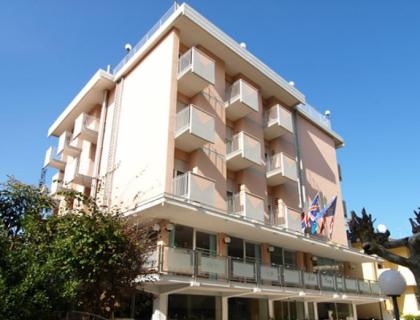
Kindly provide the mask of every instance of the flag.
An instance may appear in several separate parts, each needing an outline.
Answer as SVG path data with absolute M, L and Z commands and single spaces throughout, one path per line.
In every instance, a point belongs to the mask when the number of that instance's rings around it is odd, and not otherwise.
M 329 228 L 329 239 L 333 238 L 332 237 L 333 232 L 334 222 L 335 215 L 334 214 L 331 218 Z
M 333 223 L 334 225 L 334 218 L 336 206 L 337 198 L 338 197 L 334 197 L 332 201 L 319 213 L 319 217 L 323 219 L 320 231 L 321 235 L 323 233 L 325 228 L 326 224 L 327 217 L 332 217 L 330 222 L 330 226 L 329 235 L 331 238 Z
M 314 198 L 313 198 L 311 206 L 308 209 L 307 223 L 307 227 L 310 227 L 311 229 L 311 233 L 314 233 L 314 229 L 316 233 L 317 225 L 317 218 L 320 210 L 319 203 L 319 194 L 318 192 Z

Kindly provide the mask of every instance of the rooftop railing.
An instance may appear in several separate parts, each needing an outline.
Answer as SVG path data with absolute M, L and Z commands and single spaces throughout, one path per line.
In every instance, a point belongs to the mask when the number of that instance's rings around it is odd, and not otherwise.
M 119 63 L 113 68 L 112 72 L 114 75 L 123 68 L 124 65 L 142 48 L 145 44 L 160 28 L 177 9 L 179 5 L 175 2 L 159 20 L 141 39 Z
M 320 112 L 310 105 L 308 104 L 301 104 L 297 107 L 305 113 L 312 119 L 316 122 L 323 126 L 329 128 L 327 129 L 331 129 L 331 122 L 329 118 L 325 115 Z

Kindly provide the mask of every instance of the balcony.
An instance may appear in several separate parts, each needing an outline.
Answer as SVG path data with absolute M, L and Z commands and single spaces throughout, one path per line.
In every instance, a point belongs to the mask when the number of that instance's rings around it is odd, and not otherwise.
M 59 137 L 57 151 L 59 154 L 61 153 L 65 156 L 69 155 L 73 157 L 77 157 L 80 153 L 81 149 L 74 144 L 77 142 L 72 139 L 72 135 L 70 132 L 66 131 Z
M 270 140 L 277 138 L 287 133 L 293 133 L 293 128 L 292 115 L 290 111 L 279 105 L 275 105 L 265 112 L 264 135 L 265 139 Z
M 215 129 L 214 126 L 214 120 L 213 116 L 193 105 L 190 105 L 178 112 L 176 116 L 175 143 L 177 148 L 186 152 L 190 152 L 197 149 L 206 144 L 214 142 Z
M 189 172 L 173 178 L 173 194 L 180 197 L 209 206 L 215 206 L 215 197 L 216 193 L 215 186 L 215 182 L 212 180 L 189 171 Z
M 86 173 L 84 173 L 80 171 L 80 164 L 79 159 L 73 159 L 72 161 L 67 164 L 66 169 L 64 175 L 64 184 L 67 185 L 71 183 L 72 183 L 80 185 L 87 187 L 91 187 L 91 185 L 93 178 L 92 176 Z
M 52 182 L 51 184 L 50 195 L 56 195 L 57 193 L 58 192 L 62 190 L 63 186 L 63 176 L 64 176 L 62 171 L 60 171 L 58 172 L 52 176 Z
M 261 164 L 261 146 L 259 141 L 244 132 L 240 132 L 233 136 L 232 140 L 227 142 L 227 156 L 226 154 L 227 167 L 229 170 L 236 171 L 242 170 L 251 166 Z
M 62 158 L 62 154 L 58 155 L 56 149 L 52 147 L 49 147 L 46 152 L 44 163 L 44 168 L 48 166 L 55 168 L 59 170 L 64 170 L 66 165 L 66 163 Z
M 301 212 L 295 209 L 288 207 L 284 204 L 281 199 L 278 204 L 272 207 L 269 213 L 270 215 L 270 224 L 273 226 L 278 226 L 286 229 L 293 232 L 302 232 L 301 227 Z
M 259 112 L 259 101 L 258 90 L 253 87 L 243 80 L 239 79 L 228 88 L 226 92 L 225 106 L 226 114 L 226 118 L 230 120 L 235 121 L 243 117 L 252 112 Z
M 88 141 L 92 143 L 96 143 L 97 142 L 99 122 L 98 118 L 89 115 L 85 113 L 81 113 L 75 121 L 73 136 L 73 140 L 77 138 Z
M 181 56 L 179 60 L 178 71 L 178 91 L 190 97 L 195 95 L 200 92 L 209 85 L 215 83 L 215 62 L 210 58 L 199 50 L 193 47 Z
M 319 299 L 319 293 L 330 292 L 336 294 L 352 294 L 380 298 L 381 294 L 379 286 L 377 282 L 343 277 L 339 275 L 307 272 L 288 266 L 269 264 L 263 264 L 259 262 L 252 262 L 232 257 L 220 256 L 196 250 L 158 246 L 155 253 L 150 255 L 151 258 L 147 265 L 156 272 L 167 276 L 186 277 L 199 281 L 199 279 L 212 279 L 212 287 L 223 286 L 230 282 L 237 283 L 252 283 L 262 287 L 270 288 L 293 288 L 311 293 L 317 290 Z
M 279 153 L 272 156 L 267 159 L 266 168 L 267 185 L 272 186 L 277 186 L 289 182 L 298 182 L 297 168 L 297 164 L 295 160 L 287 156 L 283 153 Z
M 228 212 L 230 213 L 237 214 L 247 219 L 262 222 L 264 222 L 264 214 L 265 210 L 264 199 L 250 193 L 242 191 L 232 196 L 234 197 L 228 199 Z

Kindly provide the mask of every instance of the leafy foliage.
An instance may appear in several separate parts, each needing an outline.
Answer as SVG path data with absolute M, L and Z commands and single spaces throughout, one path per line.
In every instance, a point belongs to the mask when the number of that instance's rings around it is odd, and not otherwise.
M 59 205 L 44 191 L 37 187 L 24 184 L 10 178 L 0 189 L 0 216 L 3 223 L 0 229 L 0 319 L 48 319 L 53 317 L 55 311 L 64 311 L 74 309 L 87 311 L 107 316 L 114 312 L 122 298 L 134 290 L 134 279 L 143 272 L 142 266 L 152 245 L 150 230 L 147 226 L 139 226 L 129 222 L 120 215 L 118 211 L 99 208 L 91 198 L 75 191 L 67 191 L 61 194 L 62 200 Z

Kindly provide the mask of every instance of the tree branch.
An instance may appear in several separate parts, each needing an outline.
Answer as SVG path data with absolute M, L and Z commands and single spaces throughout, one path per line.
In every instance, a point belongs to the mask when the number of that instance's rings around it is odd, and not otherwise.
M 371 254 L 375 254 L 393 263 L 404 266 L 409 268 L 414 266 L 410 259 L 400 256 L 388 251 L 387 250 L 384 246 L 369 242 L 363 244 L 363 248 L 366 253 Z
M 388 249 L 397 248 L 403 246 L 407 246 L 409 239 L 408 237 L 404 237 L 406 238 L 392 240 L 388 240 L 382 244 L 384 248 Z

